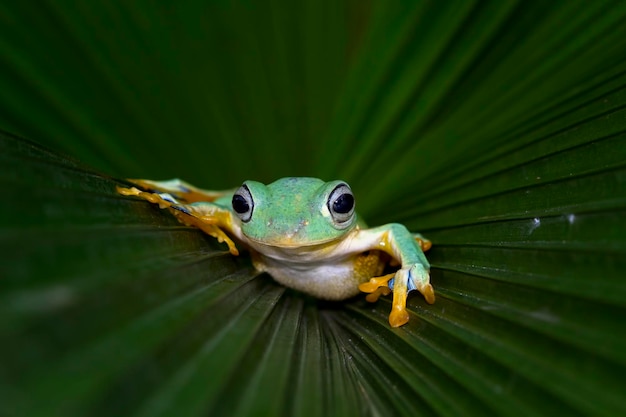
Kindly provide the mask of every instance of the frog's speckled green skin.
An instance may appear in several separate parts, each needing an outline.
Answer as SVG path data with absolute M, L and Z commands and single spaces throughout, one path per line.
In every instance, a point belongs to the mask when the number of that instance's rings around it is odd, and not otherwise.
M 278 180 L 268 185 L 248 180 L 238 190 L 218 191 L 202 190 L 177 179 L 166 181 L 130 180 L 150 193 L 135 188 L 117 189 L 123 195 L 135 195 L 168 208 L 184 223 L 199 227 L 206 232 L 228 243 L 232 253 L 238 253 L 230 238 L 251 252 L 254 265 L 258 270 L 267 272 L 277 281 L 287 286 L 323 299 L 340 300 L 359 294 L 359 290 L 372 293 L 368 298 L 371 302 L 392 289 L 394 293 L 393 307 L 389 319 L 392 326 L 396 327 L 408 322 L 409 316 L 405 309 L 407 292 L 416 289 L 423 294 L 428 302 L 434 302 L 434 293 L 429 281 L 429 264 L 421 248 L 428 248 L 431 243 L 419 235 L 410 233 L 403 225 L 393 224 L 367 229 L 353 210 L 343 213 L 353 200 L 348 186 L 342 181 L 325 182 L 315 178 L 290 177 Z M 382 253 L 390 255 L 400 266 L 397 272 L 388 276 L 377 278 L 390 258 Z M 344 202 L 344 208 L 337 211 L 333 203 L 339 196 L 348 195 L 348 203 Z M 234 194 L 241 202 L 235 211 L 233 199 Z

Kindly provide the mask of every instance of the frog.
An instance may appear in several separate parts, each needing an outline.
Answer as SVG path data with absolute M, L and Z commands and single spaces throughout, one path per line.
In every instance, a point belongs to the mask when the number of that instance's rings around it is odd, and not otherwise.
M 239 255 L 239 247 L 248 250 L 254 268 L 260 272 L 267 272 L 277 283 L 320 299 L 342 301 L 366 292 L 366 301 L 374 303 L 381 297 L 393 293 L 388 323 L 395 328 L 409 323 L 409 314 L 406 307 L 408 292 L 419 291 L 429 305 L 435 303 L 435 294 L 430 281 L 430 265 L 424 253 L 433 245 L 419 233 L 411 233 L 403 224 L 395 223 L 369 228 L 355 211 L 355 197 L 347 182 L 340 180 L 326 181 L 310 177 L 285 177 L 268 184 L 247 179 L 240 187 L 221 191 L 204 190 L 177 178 L 163 181 L 128 179 L 130 187 L 116 186 L 120 195 L 137 197 L 170 211 L 183 225 L 195 227 L 226 245 L 231 255 Z

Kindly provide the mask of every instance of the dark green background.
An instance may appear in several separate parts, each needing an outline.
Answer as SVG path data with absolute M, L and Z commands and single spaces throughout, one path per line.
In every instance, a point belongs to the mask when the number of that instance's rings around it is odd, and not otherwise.
M 190 2 L 4 2 L 0 7 L 0 130 L 0 183 L 3 197 L 0 214 L 0 414 L 4 416 L 396 415 L 479 416 L 578 415 L 611 416 L 626 414 L 626 280 L 626 4 L 622 1 L 459 1 L 455 2 L 293 1 Z M 205 188 L 231 188 L 247 178 L 267 182 L 290 174 L 347 180 L 354 188 L 359 211 L 372 226 L 396 220 L 432 239 L 432 280 L 438 299 L 431 307 L 419 295 L 409 298 L 411 323 L 399 329 L 388 328 L 389 299 L 368 306 L 361 296 L 344 303 L 323 303 L 286 289 L 254 271 L 246 255 L 234 259 L 218 243 L 144 202 L 118 196 L 113 189 L 121 177 L 182 178 Z

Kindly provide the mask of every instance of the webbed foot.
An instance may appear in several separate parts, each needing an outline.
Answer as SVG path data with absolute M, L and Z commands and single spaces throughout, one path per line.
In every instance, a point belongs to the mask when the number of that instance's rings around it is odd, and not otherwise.
M 204 211 L 202 206 L 181 203 L 168 193 L 142 191 L 135 187 L 126 188 L 117 186 L 116 189 L 119 194 L 126 196 L 136 196 L 154 204 L 158 204 L 161 209 L 169 209 L 171 212 L 179 221 L 187 226 L 195 226 L 216 239 L 221 243 L 226 243 L 231 254 L 237 256 L 239 252 L 234 243 L 220 227 L 219 224 L 228 224 L 228 214 L 218 210 Z
M 367 282 L 359 285 L 359 289 L 363 292 L 370 293 L 366 297 L 366 301 L 375 302 L 382 295 L 386 295 L 393 291 L 392 311 L 389 316 L 389 322 L 392 327 L 399 327 L 405 324 L 409 321 L 409 315 L 406 309 L 406 302 L 408 293 L 413 290 L 417 290 L 422 293 L 427 303 L 432 304 L 435 302 L 435 296 L 433 288 L 429 281 L 429 274 L 422 264 L 417 263 L 407 267 L 401 268 L 394 273 L 379 277 L 372 278 Z
M 148 192 L 140 190 L 135 187 L 126 188 L 118 186 L 116 186 L 116 191 L 120 194 L 126 196 L 136 196 L 142 198 L 151 203 L 159 205 L 159 208 L 163 209 L 171 207 L 174 204 L 178 203 L 173 197 L 168 194 L 164 193 L 156 193 Z
M 391 293 L 391 289 L 388 285 L 388 283 L 395 275 L 395 273 L 391 273 L 380 277 L 375 277 L 371 278 L 368 282 L 363 283 L 359 285 L 359 290 L 369 294 L 365 297 L 368 302 L 376 302 L 380 296 L 384 296 Z

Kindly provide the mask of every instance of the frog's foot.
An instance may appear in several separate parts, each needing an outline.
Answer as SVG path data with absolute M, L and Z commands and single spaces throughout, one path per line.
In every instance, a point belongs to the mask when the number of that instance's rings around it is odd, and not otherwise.
M 366 293 L 370 293 L 366 297 L 367 302 L 376 302 L 380 296 L 384 296 L 390 294 L 391 290 L 387 283 L 395 276 L 395 272 L 387 275 L 379 277 L 375 277 L 371 278 L 368 282 L 363 283 L 359 285 L 359 290 Z
M 127 179 L 127 180 L 143 189 L 162 193 L 166 193 L 186 202 L 186 203 L 201 202 L 211 202 L 229 193 L 231 191 L 217 191 L 203 190 L 177 178 L 164 181 L 156 181 L 141 179 Z
M 116 186 L 116 189 L 119 194 L 126 196 L 136 196 L 144 199 L 149 202 L 154 204 L 158 204 L 161 209 L 169 208 L 173 205 L 178 203 L 172 196 L 166 193 L 153 193 L 140 190 L 135 187 L 126 188 L 122 187 Z
M 158 204 L 161 209 L 169 209 L 179 221 L 187 226 L 195 226 L 211 236 L 215 237 L 220 243 L 226 243 L 231 254 L 237 256 L 239 253 L 234 243 L 219 226 L 226 221 L 227 214 L 221 212 L 217 212 L 208 215 L 202 212 L 199 207 L 191 205 L 182 204 L 168 193 L 148 192 L 140 190 L 135 187 L 125 188 L 117 186 L 116 189 L 119 194 L 127 196 L 136 196 L 142 198 L 151 203 Z
M 389 317 L 389 322 L 392 327 L 399 327 L 405 324 L 409 321 L 409 316 L 406 310 L 406 304 L 407 296 L 410 291 L 417 290 L 422 293 L 427 303 L 432 304 L 435 302 L 435 298 L 434 291 L 430 282 L 429 274 L 422 264 L 417 263 L 400 269 L 395 273 L 395 277 L 389 281 L 389 286 L 393 291 L 392 310 Z
M 402 268 L 395 272 L 384 276 L 371 278 L 368 282 L 359 285 L 359 290 L 368 294 L 365 299 L 370 302 L 376 302 L 381 295 L 387 295 L 393 290 L 392 310 L 389 316 L 389 322 L 392 327 L 399 327 L 405 324 L 409 321 L 409 315 L 406 309 L 406 304 L 407 296 L 410 291 L 417 290 L 422 293 L 426 301 L 430 304 L 435 303 L 435 297 L 428 272 L 423 265 L 417 263 L 406 267 Z
M 389 294 L 393 290 L 393 295 L 392 310 L 389 316 L 389 322 L 392 327 L 398 327 L 406 324 L 409 320 L 409 315 L 406 309 L 406 300 L 408 291 L 407 289 L 406 280 L 398 279 L 397 274 L 404 275 L 402 269 L 398 271 L 384 276 L 371 278 L 368 282 L 359 285 L 359 288 L 362 292 L 371 293 L 366 296 L 366 301 L 373 302 L 377 301 L 380 296 Z
M 432 242 L 429 240 L 425 238 L 420 234 L 416 233 L 413 233 L 412 235 L 419 245 L 422 251 L 425 252 L 429 250 L 432 246 Z
M 223 224 L 223 219 L 219 218 L 225 214 L 219 212 L 212 215 L 206 215 L 196 212 L 195 207 L 187 205 L 171 206 L 170 209 L 171 211 L 180 222 L 188 226 L 194 226 L 218 240 L 218 242 L 227 244 L 230 253 L 235 256 L 239 256 L 239 252 L 234 243 L 228 236 L 219 226 L 219 224 Z

